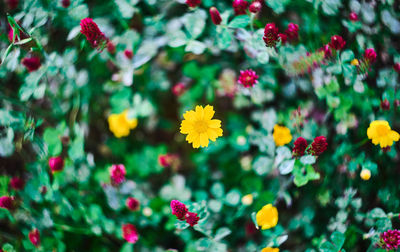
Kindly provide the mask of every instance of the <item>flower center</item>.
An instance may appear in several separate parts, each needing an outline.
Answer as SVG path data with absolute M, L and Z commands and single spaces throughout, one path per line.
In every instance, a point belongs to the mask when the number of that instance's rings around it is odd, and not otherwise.
M 388 130 L 387 126 L 383 125 L 379 125 L 376 130 L 377 134 L 382 137 L 382 136 L 386 136 L 388 134 Z
M 199 133 L 203 133 L 207 131 L 208 129 L 208 124 L 204 121 L 197 121 L 196 123 L 195 121 L 194 127 L 195 131 Z

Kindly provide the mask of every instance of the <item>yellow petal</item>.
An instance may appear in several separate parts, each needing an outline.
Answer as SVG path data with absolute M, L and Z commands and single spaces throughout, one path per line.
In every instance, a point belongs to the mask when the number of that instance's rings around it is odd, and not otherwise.
M 208 147 L 209 142 L 207 133 L 201 133 L 200 136 L 200 143 L 202 147 Z
M 216 119 L 215 119 L 208 121 L 208 127 L 213 128 L 220 128 L 221 126 L 221 121 Z
M 210 119 L 214 116 L 215 112 L 213 109 L 213 107 L 209 105 L 207 105 L 204 109 L 204 120 L 212 120 Z

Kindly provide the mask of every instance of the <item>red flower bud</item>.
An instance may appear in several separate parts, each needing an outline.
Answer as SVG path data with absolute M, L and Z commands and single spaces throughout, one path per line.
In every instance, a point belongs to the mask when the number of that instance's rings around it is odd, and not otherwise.
M 400 100 L 396 99 L 395 101 L 394 99 L 394 105 L 397 109 L 400 105 Z
M 59 172 L 63 170 L 64 165 L 64 161 L 62 157 L 58 156 L 59 157 L 53 157 L 49 159 L 48 163 L 50 168 L 53 173 L 55 172 Z
M 188 211 L 188 210 L 185 204 L 182 203 L 177 200 L 172 200 L 170 204 L 170 206 L 172 210 L 172 214 L 176 216 L 178 219 L 182 220 L 184 219 L 186 214 Z
M 327 148 L 328 144 L 327 145 L 326 137 L 324 136 L 320 136 L 316 137 L 311 145 L 311 151 L 312 155 L 317 156 L 321 155 Z
M 358 21 L 358 16 L 355 12 L 351 12 L 349 16 L 349 19 L 354 22 L 357 21 Z
M 324 45 L 323 47 L 318 50 L 325 52 L 324 53 L 324 58 L 328 58 L 332 56 L 332 51 L 330 47 L 328 46 L 330 45 Z
M 139 210 L 140 206 L 140 203 L 136 198 L 130 197 L 126 200 L 126 205 L 128 209 L 132 211 L 136 211 Z
M 197 215 L 197 213 L 187 212 L 185 216 L 185 219 L 187 223 L 191 226 L 193 226 L 197 224 L 200 218 Z
M 81 20 L 80 24 L 81 28 L 81 33 L 85 35 L 88 41 L 94 49 L 95 48 L 96 48 L 101 51 L 107 44 L 108 40 L 105 36 L 100 30 L 97 24 L 90 18 L 86 18 Z
M 394 69 L 395 71 L 400 74 L 400 64 L 398 61 L 396 64 L 395 62 Z
M 303 156 L 308 145 L 307 140 L 302 137 L 298 137 L 294 143 L 294 147 L 292 151 L 293 155 L 293 156 L 298 157 Z
M 390 110 L 390 101 L 389 103 L 388 99 L 385 98 L 385 99 L 381 101 L 380 106 L 382 110 Z
M 290 40 L 296 40 L 298 39 L 298 35 L 299 27 L 297 24 L 291 23 L 288 26 L 288 27 L 285 32 Z
M 249 7 L 249 11 L 255 14 L 259 12 L 261 10 L 262 6 L 261 2 L 258 0 L 256 0 L 252 2 Z
M 111 54 L 115 54 L 116 50 L 116 47 L 114 43 L 110 41 L 107 43 L 107 51 Z
M 28 235 L 30 242 L 36 247 L 38 247 L 40 244 L 40 234 L 38 230 L 39 229 L 33 229 Z
M 23 189 L 25 185 L 25 181 L 22 179 L 18 177 L 13 177 L 10 181 L 10 187 L 15 190 L 21 190 Z
M 139 237 L 137 230 L 135 226 L 131 224 L 124 224 L 122 227 L 123 237 L 127 242 L 132 243 L 136 243 Z
M 209 11 L 211 18 L 212 22 L 216 25 L 219 25 L 222 21 L 222 19 L 219 12 L 216 7 L 211 7 L 209 10 Z
M 199 6 L 201 4 L 201 0 L 186 0 L 186 3 L 188 6 L 193 8 Z
M 71 2 L 69 1 L 71 0 L 62 0 L 61 3 L 64 8 L 68 8 L 69 7 Z
M 125 181 L 126 170 L 124 165 L 123 164 L 120 164 L 116 165 L 112 165 L 110 169 L 110 171 L 111 183 L 116 186 L 117 186 L 123 182 Z
M 281 43 L 282 44 L 286 44 L 288 37 L 286 34 L 280 33 L 278 35 L 279 39 L 280 37 Z
M 0 208 L 3 208 L 9 210 L 13 210 L 15 206 L 15 199 L 16 198 L 7 196 L 4 196 L 0 197 Z
M 275 47 L 278 39 L 278 29 L 274 23 L 268 23 L 265 27 L 264 31 L 264 35 L 263 39 L 267 47 Z
M 124 52 L 125 57 L 129 58 L 127 59 L 132 59 L 133 57 L 133 51 L 131 50 L 126 49 Z
M 37 70 L 39 69 L 41 65 L 40 58 L 38 57 L 31 57 L 27 58 L 23 58 L 21 62 L 26 68 L 27 68 L 28 72 L 32 72 Z
M 20 0 L 5 0 L 5 2 L 8 6 L 10 9 L 14 9 L 18 7 L 19 1 Z
M 342 37 L 338 35 L 335 35 L 331 37 L 331 43 L 330 41 L 329 45 L 332 49 L 339 50 L 343 49 L 346 43 L 346 42 Z
M 364 55 L 364 59 L 370 63 L 374 63 L 376 61 L 377 55 L 374 49 L 372 48 L 368 48 L 367 50 L 366 48 Z
M 242 15 L 246 14 L 246 11 L 248 6 L 248 2 L 244 0 L 234 0 L 232 4 L 232 6 L 234 9 L 235 15 Z
M 185 84 L 180 82 L 180 83 L 175 84 L 172 88 L 172 91 L 175 96 L 179 96 L 183 94 L 186 90 L 186 88 Z

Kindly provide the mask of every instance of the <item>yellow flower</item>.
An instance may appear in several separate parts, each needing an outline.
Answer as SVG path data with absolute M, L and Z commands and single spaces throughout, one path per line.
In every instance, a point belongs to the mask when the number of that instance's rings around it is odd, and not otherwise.
M 359 63 L 358 59 L 354 59 L 351 61 L 351 65 L 356 66 L 360 65 L 359 64 Z
M 267 247 L 263 248 L 261 252 L 279 252 L 279 248 L 276 248 Z
M 266 204 L 262 209 L 257 212 L 256 217 L 257 224 L 264 230 L 265 229 L 269 229 L 276 226 L 278 222 L 278 212 L 276 207 L 272 206 L 272 204 Z
M 242 204 L 245 205 L 251 205 L 253 202 L 253 196 L 252 194 L 248 194 L 244 196 L 243 196 L 241 200 Z
M 377 120 L 372 122 L 371 122 L 369 127 L 367 131 L 368 138 L 371 139 L 373 144 L 376 145 L 380 144 L 380 147 L 383 148 L 393 145 L 393 141 L 397 142 L 399 140 L 400 136 L 396 131 L 391 130 L 391 128 L 388 122 L 384 120 Z
M 289 129 L 287 127 L 278 125 L 275 125 L 274 127 L 273 138 L 276 145 L 277 146 L 282 146 L 286 144 L 291 142 L 292 138 L 292 136 Z
M 183 115 L 184 119 L 181 124 L 180 131 L 183 134 L 187 134 L 186 140 L 193 145 L 193 148 L 208 147 L 209 140 L 214 141 L 219 137 L 222 136 L 223 131 L 221 128 L 221 121 L 216 119 L 212 119 L 215 112 L 212 106 L 208 105 L 206 107 L 198 106 L 193 110 L 188 111 Z
M 129 119 L 128 116 L 128 112 L 126 109 L 125 111 L 119 114 L 111 114 L 108 118 L 108 122 L 110 131 L 118 138 L 124 137 L 129 135 L 130 131 L 131 130 L 136 128 L 138 123 L 138 119 Z
M 370 179 L 371 175 L 371 171 L 368 169 L 362 169 L 361 174 L 360 172 L 360 176 L 363 180 L 367 180 L 366 181 Z

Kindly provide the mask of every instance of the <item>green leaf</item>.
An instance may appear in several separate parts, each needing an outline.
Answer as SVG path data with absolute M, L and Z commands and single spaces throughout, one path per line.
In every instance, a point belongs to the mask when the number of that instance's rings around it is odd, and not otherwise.
M 216 232 L 214 238 L 215 241 L 218 241 L 224 238 L 233 232 L 228 228 L 226 227 L 221 227 L 223 228 L 219 228 Z
M 385 212 L 380 208 L 375 208 L 369 212 L 368 215 L 369 218 L 386 218 L 387 216 Z
M 60 132 L 58 129 L 50 128 L 46 128 L 46 129 L 43 135 L 44 142 L 45 142 L 48 148 L 48 154 L 51 156 L 57 156 L 61 153 L 62 149 L 62 143 L 60 137 Z
M 230 30 L 225 28 L 223 28 L 218 34 L 217 39 L 218 47 L 221 49 L 226 49 L 231 45 L 233 38 L 233 36 Z
M 305 165 L 311 165 L 315 163 L 316 161 L 316 157 L 312 155 L 304 155 L 306 156 L 302 156 L 300 159 L 300 162 Z
M 14 132 L 12 128 L 7 128 L 6 133 L 6 135 L 0 138 L 0 156 L 5 157 L 10 156 L 13 154 L 14 150 L 14 146 L 13 142 L 14 136 Z
M 348 62 L 352 60 L 353 58 L 354 60 L 354 53 L 350 50 L 346 50 L 342 52 L 341 57 L 341 61 L 344 62 Z
M 336 231 L 333 233 L 332 234 L 330 238 L 333 243 L 333 245 L 334 243 L 339 250 L 343 245 L 345 240 L 345 236 L 341 233 Z
M 250 21 L 250 17 L 246 15 L 238 15 L 240 16 L 236 16 L 228 25 L 229 28 L 244 28 L 248 25 Z
M 195 39 L 199 37 L 203 31 L 205 27 L 206 22 L 205 21 L 207 16 L 204 10 L 199 9 L 195 11 L 195 12 L 187 14 L 183 17 L 183 23 L 186 29 L 189 33 L 192 39 Z
M 287 160 L 281 163 L 279 167 L 280 174 L 285 175 L 290 173 L 291 172 L 292 172 L 295 162 L 295 159 L 290 159 L 292 160 Z

